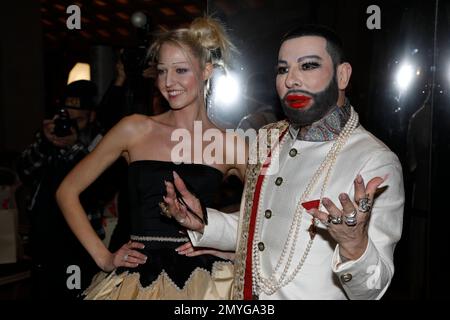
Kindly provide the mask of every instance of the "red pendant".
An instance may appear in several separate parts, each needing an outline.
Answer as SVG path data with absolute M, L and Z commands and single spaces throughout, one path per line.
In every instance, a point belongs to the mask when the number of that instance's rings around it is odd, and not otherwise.
M 318 209 L 319 208 L 320 200 L 313 200 L 311 201 L 302 203 L 302 206 L 307 210 L 313 209 L 314 208 Z
M 318 209 L 320 204 L 320 200 L 313 200 L 311 201 L 302 203 L 302 206 L 307 210 L 314 209 L 312 208 Z M 315 238 L 316 232 L 317 232 L 315 222 L 313 217 L 311 223 L 311 224 L 308 230 L 311 240 Z

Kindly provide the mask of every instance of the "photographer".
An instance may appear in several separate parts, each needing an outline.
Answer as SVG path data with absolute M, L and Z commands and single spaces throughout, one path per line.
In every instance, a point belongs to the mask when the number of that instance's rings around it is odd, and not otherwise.
M 55 193 L 60 183 L 70 170 L 92 150 L 102 137 L 101 131 L 95 120 L 96 116 L 94 98 L 96 94 L 96 85 L 89 81 L 81 80 L 69 84 L 66 88 L 63 100 L 63 105 L 51 120 L 44 120 L 42 128 L 36 135 L 35 142 L 23 151 L 17 163 L 18 170 L 22 181 L 31 191 L 29 208 L 31 216 L 31 252 L 33 260 L 32 279 L 34 296 L 40 298 L 75 298 L 90 281 L 92 276 L 97 272 L 97 267 L 88 254 L 75 238 L 65 222 L 55 200 Z M 115 166 L 99 178 L 94 185 L 83 193 L 81 197 L 92 226 L 100 237 L 104 237 L 102 218 L 104 207 L 112 198 L 116 190 L 114 182 Z M 69 289 L 66 283 L 69 276 L 66 269 L 71 265 L 76 265 L 80 267 L 81 273 L 81 288 Z

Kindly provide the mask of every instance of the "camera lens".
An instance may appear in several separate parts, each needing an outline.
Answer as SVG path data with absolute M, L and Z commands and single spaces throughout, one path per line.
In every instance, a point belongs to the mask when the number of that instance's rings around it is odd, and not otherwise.
M 72 129 L 72 119 L 71 121 L 70 116 L 68 113 L 65 109 L 61 109 L 57 114 L 57 116 L 54 121 L 55 126 L 54 129 L 54 134 L 59 137 L 63 137 L 68 136 L 72 134 L 71 127 Z

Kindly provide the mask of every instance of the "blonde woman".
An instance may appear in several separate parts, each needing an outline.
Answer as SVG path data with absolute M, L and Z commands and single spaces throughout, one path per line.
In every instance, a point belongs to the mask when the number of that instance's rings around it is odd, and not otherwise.
M 210 129 L 218 130 L 207 117 L 205 102 L 205 86 L 213 70 L 214 59 L 219 55 L 224 58 L 228 56 L 231 45 L 221 25 L 216 21 L 209 18 L 199 18 L 194 20 L 189 28 L 173 30 L 160 34 L 149 50 L 157 69 L 157 87 L 172 108 L 167 112 L 153 117 L 134 115 L 125 118 L 112 128 L 93 152 L 77 165 L 62 183 L 57 192 L 57 200 L 70 227 L 83 245 L 104 272 L 98 274 L 86 292 L 86 299 L 225 299 L 229 297 L 232 280 L 232 262 L 210 255 L 203 255 L 191 258 L 177 253 L 175 249 L 188 240 L 182 228 L 176 221 L 161 214 L 160 204 L 166 193 L 166 187 L 178 174 L 206 206 L 211 206 L 220 184 L 226 175 L 235 174 L 242 180 L 245 174 L 245 163 L 238 164 L 235 155 L 246 146 L 242 139 L 224 139 L 223 151 L 216 154 L 220 161 L 199 160 L 193 153 L 196 146 L 194 128 L 201 127 L 201 134 Z M 110 252 L 92 229 L 79 200 L 79 195 L 110 165 L 122 155 L 129 163 L 129 189 L 131 208 L 131 240 L 116 252 Z M 183 154 L 181 164 L 173 163 L 172 151 L 179 142 L 170 139 L 175 129 L 191 135 L 190 151 Z M 202 142 L 200 147 L 204 147 L 208 142 Z

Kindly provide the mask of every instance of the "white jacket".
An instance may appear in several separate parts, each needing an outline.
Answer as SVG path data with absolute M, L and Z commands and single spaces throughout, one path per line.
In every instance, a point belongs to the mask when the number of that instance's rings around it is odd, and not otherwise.
M 365 252 L 358 260 L 341 263 L 338 246 L 329 235 L 326 227 L 320 224 L 310 252 L 302 268 L 293 281 L 272 295 L 261 294 L 259 299 L 380 299 L 389 285 L 394 273 L 393 257 L 395 245 L 400 239 L 402 228 L 404 197 L 402 170 L 398 158 L 381 142 L 360 125 L 351 136 L 339 155 L 332 171 L 324 196 L 329 198 L 340 208 L 339 193 L 347 192 L 352 200 L 354 195 L 353 182 L 359 172 L 366 183 L 373 177 L 389 176 L 382 186 L 389 186 L 375 201 L 369 224 L 369 242 Z M 299 141 L 289 137 L 281 151 L 279 161 L 280 169 L 277 174 L 267 177 L 266 187 L 261 191 L 262 201 L 258 213 L 263 215 L 267 209 L 272 211 L 271 217 L 263 219 L 261 238 L 265 248 L 260 254 L 263 273 L 265 277 L 271 274 L 279 258 L 284 245 L 296 206 L 309 181 L 331 147 L 333 141 L 317 142 Z M 204 233 L 188 232 L 194 246 L 211 247 L 223 250 L 236 250 L 239 231 L 239 214 L 226 214 L 213 209 L 208 209 L 209 223 L 205 228 Z M 304 210 L 297 248 L 290 271 L 295 267 L 302 256 L 309 237 L 308 230 L 312 217 Z M 318 199 L 325 174 L 323 174 L 309 200 Z M 294 157 L 289 155 L 290 148 L 296 148 L 298 152 Z M 279 177 L 283 178 L 281 185 L 277 186 L 274 181 Z M 245 201 L 244 196 L 241 205 L 241 213 Z

